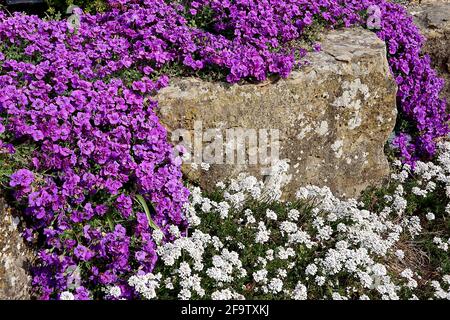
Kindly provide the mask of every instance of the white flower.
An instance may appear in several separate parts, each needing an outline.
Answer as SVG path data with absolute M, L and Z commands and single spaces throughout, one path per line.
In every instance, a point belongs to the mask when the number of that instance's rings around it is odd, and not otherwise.
M 316 276 L 315 281 L 318 286 L 323 286 L 325 283 L 325 279 L 326 281 L 325 277 L 321 276 Z
M 316 265 L 314 264 L 310 264 L 306 267 L 305 271 L 306 275 L 310 275 L 313 276 L 317 273 L 318 269 Z
M 299 211 L 295 209 L 291 209 L 288 213 L 288 219 L 293 221 L 297 221 L 300 216 L 300 212 Z
M 393 208 L 397 213 L 399 215 L 403 214 L 405 210 L 407 207 L 407 200 L 401 196 L 399 195 L 395 195 L 394 198 L 393 205 L 392 203 Z
M 440 237 L 434 237 L 433 241 L 437 246 L 440 249 L 444 251 L 448 251 L 449 245 L 448 243 L 443 241 Z
M 322 226 L 318 231 L 318 238 L 321 240 L 329 240 L 333 232 L 333 229 L 329 226 Z
M 274 259 L 274 250 L 270 249 L 266 251 L 266 259 L 269 261 L 273 261 Z
M 214 204 L 210 199 L 204 198 L 203 201 L 201 208 L 202 212 L 207 213 L 211 212 L 212 208 L 213 208 L 213 204 Z
M 267 280 L 267 275 L 268 273 L 266 269 L 262 269 L 253 273 L 253 277 L 256 282 L 265 283 L 269 280 Z
M 226 188 L 226 186 L 224 182 L 221 181 L 217 183 L 216 186 L 217 188 L 222 189 L 222 190 Z
M 172 290 L 174 289 L 174 285 L 171 278 L 169 278 L 171 277 L 167 278 L 164 280 L 164 284 L 167 289 Z
M 214 300 L 244 300 L 245 298 L 244 296 L 233 291 L 229 289 L 222 289 L 224 290 L 220 290 L 214 291 L 211 295 L 211 299 Z
M 287 277 L 287 273 L 286 269 L 278 269 L 278 272 L 277 270 L 278 275 L 280 278 L 284 278 Z
M 311 248 L 314 244 L 314 242 L 312 242 L 310 236 L 307 232 L 300 230 L 298 230 L 298 231 L 294 233 L 289 235 L 288 239 L 288 243 L 290 244 L 294 244 L 296 243 L 301 244 L 305 244 L 307 248 Z
M 298 282 L 296 286 L 291 295 L 291 298 L 295 300 L 306 300 L 307 298 L 307 288 L 300 282 Z
M 169 243 L 162 243 L 163 238 L 159 239 L 157 251 L 165 274 L 171 275 L 162 281 L 163 289 L 178 290 L 175 294 L 179 299 L 197 299 L 208 295 L 215 299 L 244 299 L 236 292 L 266 294 L 271 294 L 276 298 L 290 297 L 294 299 L 323 298 L 343 299 L 358 297 L 363 300 L 372 298 L 391 299 L 411 299 L 422 298 L 422 292 L 417 289 L 420 276 L 408 268 L 399 273 L 388 271 L 396 259 L 405 260 L 405 252 L 398 249 L 422 233 L 423 218 L 416 215 L 405 214 L 409 199 L 435 196 L 438 191 L 445 199 L 444 191 L 450 197 L 450 143 L 446 143 L 445 151 L 439 151 L 437 162 L 419 163 L 413 168 L 399 164 L 401 171 L 395 175 L 394 192 L 390 192 L 380 200 L 381 206 L 368 210 L 364 203 L 351 199 L 341 199 L 333 195 L 329 188 L 310 186 L 302 188 L 297 192 L 297 197 L 310 202 L 312 209 L 305 212 L 289 208 L 285 222 L 272 210 L 263 211 L 248 209 L 246 205 L 262 200 L 281 199 L 281 172 L 288 167 L 279 165 L 270 183 L 264 183 L 244 173 L 227 184 L 219 184 L 224 200 L 218 203 L 203 196 L 200 188 L 191 187 L 190 203 L 182 207 L 189 222 L 188 235 Z M 432 288 L 436 298 L 446 299 L 449 295 L 450 276 L 444 276 L 442 280 L 428 283 Z M 220 218 L 229 218 L 232 213 L 236 226 L 230 229 L 237 233 L 216 232 L 214 228 L 220 228 Z M 450 241 L 443 230 L 433 230 L 443 238 L 435 237 L 434 242 L 439 249 L 447 251 Z M 437 207 L 439 211 L 426 214 L 426 219 L 432 220 L 441 215 L 443 210 L 450 216 L 450 204 Z M 247 270 L 253 279 L 251 292 L 244 280 Z M 257 256 L 251 259 L 244 256 L 254 248 L 258 250 Z M 154 293 L 158 292 L 160 279 L 153 279 Z M 213 229 L 214 235 L 201 232 L 199 226 L 204 230 Z M 288 208 L 293 204 L 281 201 L 278 203 Z M 254 238 L 242 240 L 245 235 L 254 235 Z M 319 295 L 319 286 L 323 286 L 323 296 Z M 149 297 L 153 297 L 153 291 L 146 289 Z M 351 279 L 348 283 L 343 283 L 340 279 Z M 311 287 L 309 294 L 304 283 Z M 297 275 L 293 284 L 291 275 Z M 412 176 L 414 188 L 409 182 Z M 210 227 L 211 219 L 216 225 Z M 202 289 L 202 283 L 209 285 Z
M 269 209 L 267 209 L 266 214 L 267 218 L 271 220 L 277 220 L 277 214 L 273 211 Z
M 450 215 L 450 203 L 448 204 L 447 205 L 445 209 L 445 213 L 449 215 Z
M 286 248 L 280 247 L 278 249 L 278 257 L 282 260 L 286 260 L 290 258 L 288 257 L 295 257 L 295 251 L 291 248 L 290 247 L 285 249 Z
M 70 292 L 69 291 L 65 291 L 60 294 L 60 300 L 73 300 L 75 299 L 74 295 Z
M 289 234 L 295 233 L 298 229 L 297 226 L 298 225 L 294 223 L 289 221 L 283 221 L 280 225 L 280 229 L 281 231 L 286 233 Z
M 207 163 L 202 162 L 200 165 L 202 170 L 207 171 L 209 171 L 210 167 L 210 165 L 211 164 Z
M 418 196 L 420 196 L 425 197 L 428 193 L 428 191 L 427 190 L 423 190 L 417 187 L 413 187 L 411 191 L 412 191 L 412 193 Z
M 430 221 L 435 220 L 435 215 L 433 213 L 429 212 L 426 214 L 427 221 L 428 220 Z
M 211 278 L 218 282 L 224 283 L 228 283 L 233 281 L 233 272 L 238 273 L 238 277 L 243 277 L 247 274 L 243 268 L 242 270 L 242 263 L 239 258 L 239 256 L 236 252 L 223 249 L 221 255 L 217 255 L 213 256 L 212 261 L 213 266 L 206 270 L 206 274 Z
M 387 270 L 385 266 L 381 264 L 377 263 L 378 264 L 373 265 L 371 269 L 372 269 L 372 273 L 376 276 L 381 277 L 387 274 Z
M 180 277 L 180 283 L 181 289 L 179 294 L 178 297 L 182 300 L 191 299 L 192 295 L 193 292 L 202 297 L 205 295 L 205 291 L 201 286 L 201 279 L 199 275 L 193 274 L 195 275 L 188 275 L 184 277 Z
M 271 233 L 270 230 L 267 230 L 266 227 L 263 222 L 259 222 L 258 227 L 258 233 L 257 231 L 255 242 L 258 243 L 264 243 L 268 241 Z
M 410 234 L 414 236 L 420 234 L 421 230 L 422 232 L 422 227 L 420 223 L 420 218 L 416 216 L 412 216 L 409 220 L 406 221 L 408 230 L 410 233 Z
M 183 261 L 183 262 L 180 263 L 180 267 L 178 269 L 178 273 L 181 278 L 183 278 L 187 277 L 191 275 L 191 269 L 188 263 Z
M 333 294 L 332 292 L 332 299 L 335 300 L 348 300 L 348 298 L 339 294 L 338 292 L 334 292 Z
M 400 258 L 398 259 L 403 260 L 405 256 L 404 251 L 402 250 L 396 250 L 395 254 L 397 258 Z
M 190 290 L 188 289 L 182 288 L 184 289 L 181 289 L 178 295 L 178 298 L 181 300 L 190 300 L 192 296 L 192 294 Z
M 157 229 L 152 231 L 152 237 L 157 244 L 161 243 L 161 241 L 162 241 L 164 237 L 164 233 L 161 230 Z
M 227 202 L 223 201 L 223 202 L 218 203 L 217 208 L 218 211 L 220 216 L 222 219 L 226 219 L 228 216 L 230 207 L 231 207 Z
M 449 291 L 445 291 L 441 286 L 439 282 L 434 280 L 435 281 L 431 281 L 431 286 L 435 289 L 434 296 L 439 299 L 443 299 L 450 300 L 450 289 Z
M 148 300 L 156 298 L 157 296 L 156 290 L 159 288 L 160 282 L 162 275 L 159 273 L 155 275 L 150 273 L 143 275 L 136 275 L 129 277 L 128 284 L 132 287 L 146 299 Z
M 170 234 L 174 236 L 175 238 L 179 238 L 180 236 L 180 231 L 178 227 L 179 226 L 174 225 L 170 225 L 168 230 Z
M 406 279 L 408 280 L 407 287 L 411 289 L 413 289 L 417 287 L 417 283 L 416 280 L 413 279 L 414 274 L 413 274 L 412 270 L 408 269 L 403 270 L 400 275 Z
M 248 215 L 247 218 L 247 224 L 252 224 L 256 222 L 256 220 L 253 215 Z
M 122 295 L 121 288 L 117 286 L 114 286 L 110 287 L 108 291 L 109 295 L 110 295 L 115 298 L 119 298 Z
M 309 195 L 310 196 L 309 192 L 307 188 L 300 188 L 297 192 L 296 194 L 296 198 L 299 200 L 304 200 L 308 199 Z
M 281 292 L 283 288 L 283 282 L 281 279 L 277 278 L 272 278 L 268 285 L 268 287 L 269 291 L 273 294 L 276 294 Z
M 434 191 L 436 188 L 436 183 L 435 183 L 431 181 L 429 182 L 428 183 L 426 187 L 426 190 L 430 192 Z

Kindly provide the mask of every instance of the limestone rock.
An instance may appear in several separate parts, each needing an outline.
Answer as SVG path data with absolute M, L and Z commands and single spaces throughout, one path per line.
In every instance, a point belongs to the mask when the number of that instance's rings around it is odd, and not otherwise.
M 321 186 L 327 185 L 340 196 L 356 196 L 366 187 L 380 183 L 389 174 L 389 166 L 384 153 L 384 146 L 394 127 L 397 113 L 396 104 L 396 85 L 389 71 L 385 45 L 372 32 L 357 28 L 328 32 L 323 39 L 321 52 L 311 53 L 309 57 L 310 65 L 292 73 L 289 78 L 260 84 L 233 85 L 222 83 L 213 83 L 191 78 L 173 79 L 170 86 L 161 91 L 157 97 L 160 107 L 159 114 L 161 122 L 169 129 L 169 137 L 177 143 L 180 130 L 193 130 L 195 125 L 202 125 L 203 139 L 217 143 L 223 141 L 220 147 L 224 155 L 205 162 L 205 155 L 218 154 L 209 150 L 218 144 L 204 142 L 202 151 L 196 144 L 202 137 L 190 131 L 190 136 L 183 135 L 183 145 L 191 146 L 193 163 L 212 162 L 209 171 L 194 170 L 192 165 L 184 164 L 184 171 L 188 178 L 197 182 L 203 187 L 210 190 L 218 182 L 245 172 L 261 177 L 268 174 L 268 158 L 274 164 L 277 157 L 265 157 L 264 136 L 271 137 L 265 141 L 273 147 L 267 151 L 277 150 L 275 141 L 279 141 L 280 159 L 289 160 L 291 180 L 286 189 L 290 198 L 302 186 L 310 184 Z M 259 141 L 257 147 L 242 140 L 225 138 L 232 128 L 236 134 L 241 128 L 248 138 L 256 135 Z M 238 161 L 237 153 L 231 158 L 232 142 L 239 146 L 244 144 L 247 152 L 246 161 Z M 255 163 L 254 156 L 260 155 Z
M 440 76 L 446 80 L 446 83 L 443 95 L 450 102 L 450 0 L 429 0 L 427 1 L 423 1 L 419 4 L 412 5 L 409 7 L 409 11 L 414 17 L 416 23 L 427 40 L 424 48 L 424 52 L 430 55 L 432 61 L 432 65 L 438 72 Z
M 31 285 L 31 277 L 29 273 L 29 267 L 33 259 L 33 255 L 27 246 L 25 245 L 18 229 L 19 219 L 13 216 L 11 210 L 6 204 L 4 200 L 0 197 L 0 300 L 7 300 L 30 299 Z

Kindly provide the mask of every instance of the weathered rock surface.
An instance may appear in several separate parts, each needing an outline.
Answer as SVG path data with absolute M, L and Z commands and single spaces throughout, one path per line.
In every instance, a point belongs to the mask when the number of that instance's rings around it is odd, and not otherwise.
M 0 196 L 0 300 L 7 300 L 30 299 L 31 285 L 31 278 L 29 274 L 29 268 L 30 264 L 33 259 L 31 252 L 24 243 L 19 231 L 18 230 L 19 219 L 13 216 L 11 210 Z
M 222 134 L 225 147 L 230 145 L 223 130 L 232 128 L 255 129 L 279 129 L 280 159 L 289 159 L 291 180 L 286 189 L 291 196 L 301 186 L 309 184 L 330 186 L 333 191 L 342 196 L 356 196 L 366 187 L 380 183 L 389 174 L 389 166 L 384 153 L 384 146 L 394 127 L 397 113 L 396 104 L 396 86 L 388 68 L 385 44 L 371 32 L 360 29 L 330 31 L 323 37 L 322 52 L 312 53 L 309 57 L 311 64 L 292 74 L 289 78 L 270 83 L 258 84 L 234 85 L 207 82 L 190 78 L 172 80 L 171 85 L 160 92 L 158 97 L 160 108 L 159 114 L 161 122 L 173 133 L 178 129 L 192 130 L 196 121 L 202 121 L 203 131 L 207 128 L 218 128 L 215 138 Z M 248 172 L 259 177 L 265 174 L 264 157 L 260 157 L 257 164 L 248 163 L 232 164 L 212 164 L 209 171 L 194 170 L 191 165 L 184 165 L 184 171 L 188 178 L 196 181 L 205 188 L 210 189 L 215 183 L 237 175 L 241 172 Z M 249 153 L 254 154 L 262 150 L 249 147 Z M 212 162 L 197 157 L 194 162 Z M 197 155 L 202 153 L 196 148 Z
M 447 98 L 448 103 L 450 100 L 450 0 L 430 0 L 409 6 L 409 12 L 415 17 L 415 22 L 420 28 L 422 33 L 427 39 L 424 49 L 424 52 L 429 54 L 431 58 L 433 67 L 438 71 L 439 75 L 446 80 L 446 85 L 443 94 L 443 96 Z

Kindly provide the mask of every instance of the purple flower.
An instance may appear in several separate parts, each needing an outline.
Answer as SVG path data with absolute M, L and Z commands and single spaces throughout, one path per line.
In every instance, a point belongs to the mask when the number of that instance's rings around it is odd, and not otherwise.
M 128 218 L 131 216 L 132 212 L 132 201 L 130 197 L 123 194 L 121 194 L 117 197 L 116 202 L 116 206 L 119 211 L 124 218 Z
M 90 155 L 95 149 L 95 147 L 92 141 L 87 141 L 85 142 L 79 141 L 78 144 L 77 144 L 80 149 L 81 153 L 85 155 Z
M 95 255 L 95 253 L 90 250 L 86 247 L 82 245 L 78 245 L 74 250 L 74 255 L 79 259 L 82 261 L 88 261 L 92 259 Z
M 320 43 L 317 43 L 313 44 L 313 50 L 316 52 L 320 52 L 322 50 L 321 45 Z
M 32 136 L 35 141 L 38 141 L 43 140 L 44 136 L 42 132 L 43 131 L 38 130 L 36 130 L 32 132 Z
M 76 294 L 74 296 L 76 300 L 90 300 L 90 294 L 88 290 L 84 287 L 82 286 L 77 288 L 76 289 Z
M 313 20 L 311 16 L 310 15 L 306 15 L 303 19 L 303 23 L 306 25 L 311 25 L 313 22 Z
M 145 260 L 147 255 L 145 251 L 139 251 L 135 253 L 136 260 L 140 262 Z
M 135 81 L 134 83 L 133 81 L 132 87 L 133 89 L 142 93 L 145 93 L 146 91 L 146 86 L 144 82 L 140 81 Z
M 28 188 L 33 183 L 34 179 L 34 174 L 30 171 L 27 169 L 20 169 L 14 173 L 10 176 L 10 186 L 12 187 L 16 187 L 18 186 L 24 188 Z

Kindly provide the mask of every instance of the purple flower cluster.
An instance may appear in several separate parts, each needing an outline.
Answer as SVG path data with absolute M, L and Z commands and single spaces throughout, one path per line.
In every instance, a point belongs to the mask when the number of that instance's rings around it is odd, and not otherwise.
M 395 141 L 405 162 L 412 163 L 419 159 L 428 159 L 435 155 L 436 149 L 436 139 L 448 135 L 449 131 L 447 105 L 446 100 L 439 97 L 444 85 L 444 80 L 438 77 L 436 71 L 432 69 L 429 56 L 420 54 L 425 39 L 421 35 L 418 29 L 413 23 L 413 19 L 402 6 L 389 3 L 381 3 L 380 7 L 382 11 L 381 30 L 376 34 L 387 43 L 388 51 L 388 57 L 391 70 L 399 87 L 398 94 L 398 104 L 401 112 L 400 117 L 408 123 L 410 127 L 407 133 L 399 133 Z
M 183 231 L 187 227 L 182 208 L 188 197 L 188 191 L 182 184 L 179 158 L 175 158 L 165 129 L 159 122 L 155 112 L 157 104 L 150 96 L 168 83 L 168 78 L 163 76 L 153 80 L 144 75 L 127 85 L 114 74 L 125 70 L 138 60 L 140 53 L 149 64 L 159 59 L 137 49 L 132 37 L 120 36 L 124 29 L 111 18 L 86 16 L 78 33 L 71 33 L 65 22 L 46 22 L 36 17 L 17 14 L 11 17 L 0 11 L 0 41 L 2 45 L 0 84 L 0 111 L 2 127 L 2 145 L 10 144 L 15 147 L 24 144 L 36 146 L 29 156 L 29 166 L 12 174 L 9 182 L 24 212 L 28 228 L 24 235 L 28 240 L 36 242 L 41 248 L 33 282 L 41 299 L 58 298 L 58 293 L 69 289 L 68 279 L 74 276 L 75 265 L 81 272 L 79 298 L 97 298 L 92 288 L 110 286 L 124 286 L 122 292 L 132 294 L 125 284 L 129 276 L 138 272 L 151 272 L 156 262 L 156 254 L 149 220 L 134 200 L 139 193 L 154 210 L 152 220 L 166 235 L 169 226 L 176 225 Z M 149 46 L 159 46 L 161 41 L 156 39 L 142 40 Z
M 81 15 L 79 29 L 71 30 L 65 21 L 45 21 L 34 16 L 0 13 L 0 152 L 13 152 L 16 147 L 25 144 L 34 146 L 27 169 L 18 170 L 9 179 L 29 225 L 24 237 L 41 245 L 33 282 L 42 299 L 57 298 L 62 291 L 71 290 L 77 299 L 98 298 L 103 296 L 98 287 L 120 286 L 123 298 L 132 298 L 134 293 L 125 281 L 131 274 L 151 272 L 157 260 L 156 246 L 152 238 L 153 222 L 165 233 L 168 242 L 171 238 L 167 227 L 175 224 L 183 231 L 187 228 L 182 209 L 189 196 L 181 181 L 180 160 L 174 157 L 164 129 L 156 115 L 157 102 L 151 98 L 157 91 L 168 84 L 168 78 L 162 74 L 164 69 L 180 65 L 189 70 L 219 68 L 227 74 L 227 80 L 231 82 L 247 79 L 263 80 L 273 73 L 285 77 L 296 67 L 301 66 L 306 50 L 292 44 L 317 23 L 330 27 L 364 25 L 367 20 L 366 11 L 370 5 L 378 5 L 382 14 L 378 36 L 388 44 L 390 65 L 399 87 L 398 95 L 402 117 L 409 122 L 408 135 L 400 134 L 396 142 L 406 162 L 434 155 L 436 138 L 448 134 L 446 103 L 438 97 L 444 83 L 431 68 L 429 58 L 420 54 L 423 39 L 404 9 L 399 5 L 380 0 L 209 0 L 184 1 L 144 0 L 110 0 L 110 11 L 95 15 Z M 190 26 L 190 20 L 201 14 L 205 9 L 213 13 L 213 26 L 207 30 Z M 152 223 L 136 203 L 136 195 L 142 195 L 152 209 Z M 320 50 L 320 44 L 314 44 L 313 50 Z

